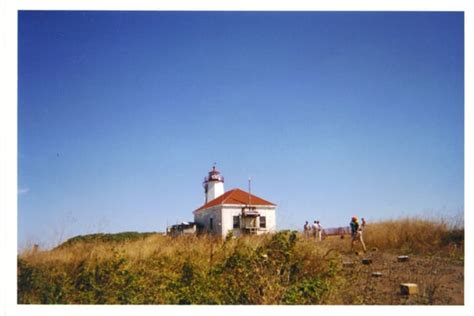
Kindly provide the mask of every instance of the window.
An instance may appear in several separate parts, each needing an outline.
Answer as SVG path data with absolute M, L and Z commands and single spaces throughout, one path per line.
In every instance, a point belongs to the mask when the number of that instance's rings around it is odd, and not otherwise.
M 240 228 L 240 217 L 238 216 L 233 216 L 233 226 L 234 230 L 236 228 Z
M 210 218 L 209 221 L 209 229 L 212 230 L 213 230 L 213 218 Z
M 260 216 L 260 228 L 266 228 L 266 217 L 264 216 Z

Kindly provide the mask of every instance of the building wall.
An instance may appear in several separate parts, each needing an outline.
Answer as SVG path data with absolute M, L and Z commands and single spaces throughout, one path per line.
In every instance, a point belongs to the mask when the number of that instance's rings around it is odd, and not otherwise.
M 229 231 L 232 231 L 234 236 L 241 236 L 244 232 L 240 229 L 233 229 L 233 217 L 241 215 L 242 208 L 245 205 L 219 205 L 214 207 L 195 213 L 194 222 L 198 223 L 204 228 L 203 231 L 222 236 L 226 236 Z M 263 206 L 261 207 L 257 207 L 256 211 L 262 216 L 266 216 L 266 228 L 257 231 L 258 234 L 276 232 L 276 213 L 275 206 L 267 207 Z M 211 230 L 209 226 L 210 222 L 209 218 L 213 218 L 213 229 Z M 257 227 L 259 227 L 259 223 L 260 217 L 257 217 Z
M 266 232 L 276 232 L 276 207 L 272 207 L 274 208 L 263 208 L 259 209 L 257 208 L 258 211 L 261 215 L 266 217 Z
M 243 234 L 242 230 L 233 228 L 233 217 L 241 215 L 241 211 L 243 206 L 239 206 L 224 206 L 222 214 L 222 235 L 225 236 L 229 231 L 233 231 L 234 236 L 239 236 Z M 274 205 L 273 207 L 257 207 L 256 211 L 262 216 L 266 216 L 266 228 L 258 231 L 258 234 L 260 234 L 272 232 L 276 232 L 276 213 Z M 259 217 L 257 217 L 257 224 L 259 228 Z
M 222 235 L 222 220 L 221 216 L 222 214 L 220 205 L 215 207 L 197 212 L 194 216 L 194 222 L 198 224 L 203 227 L 203 232 L 208 232 L 213 234 Z M 213 227 L 211 231 L 210 224 L 210 218 L 213 218 Z
M 223 208 L 222 223 L 222 233 L 225 237 L 227 235 L 228 231 L 233 231 L 233 216 L 239 216 L 241 213 L 241 207 L 236 207 L 228 206 Z M 240 230 L 235 230 L 234 232 L 234 236 L 240 236 L 241 234 Z

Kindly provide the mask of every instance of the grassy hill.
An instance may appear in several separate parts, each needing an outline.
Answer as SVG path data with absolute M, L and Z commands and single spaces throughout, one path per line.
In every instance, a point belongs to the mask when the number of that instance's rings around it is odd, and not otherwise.
M 99 243 L 118 243 L 134 241 L 141 239 L 144 239 L 158 233 L 154 232 L 122 232 L 113 234 L 102 233 L 83 235 L 76 236 L 71 238 L 67 240 L 63 243 L 56 247 L 56 249 L 64 249 L 80 243 L 86 243 L 90 244 Z
M 417 219 L 403 219 L 369 224 L 364 234 L 369 251 L 365 254 L 358 249 L 358 253 L 350 252 L 350 238 L 330 237 L 320 242 L 302 237 L 298 232 L 282 231 L 271 235 L 221 239 L 208 236 L 186 236 L 174 238 L 154 233 L 99 234 L 74 237 L 51 251 L 26 251 L 18 256 L 18 303 L 23 304 L 390 304 L 463 304 L 464 282 L 464 230 L 452 229 L 442 222 Z M 412 296 L 401 296 L 399 287 L 402 282 L 419 283 L 420 294 Z M 397 262 L 397 255 L 411 255 L 408 262 Z M 372 258 L 372 265 L 362 264 L 361 258 Z M 382 278 L 371 277 L 374 271 L 382 272 Z M 354 262 L 348 269 L 343 263 Z

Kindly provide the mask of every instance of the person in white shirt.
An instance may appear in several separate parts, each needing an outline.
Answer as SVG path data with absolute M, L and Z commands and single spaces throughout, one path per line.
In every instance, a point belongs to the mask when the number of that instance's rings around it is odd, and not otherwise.
M 321 241 L 322 239 L 322 227 L 319 222 L 318 220 L 315 220 L 312 226 L 313 235 L 316 241 Z
M 322 227 L 318 219 L 316 222 L 316 240 L 318 241 L 322 241 Z

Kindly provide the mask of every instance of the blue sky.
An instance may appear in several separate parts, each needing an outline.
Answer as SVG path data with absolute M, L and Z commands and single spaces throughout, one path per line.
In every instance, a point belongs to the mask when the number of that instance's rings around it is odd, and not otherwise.
M 363 216 L 370 221 L 409 215 L 454 214 L 464 209 L 464 17 L 462 13 L 355 12 L 71 12 L 24 11 L 19 13 L 18 160 L 19 205 L 18 214 L 19 246 L 35 241 L 49 245 L 76 234 L 128 231 L 163 231 L 167 223 L 193 219 L 191 212 L 203 204 L 204 194 L 201 182 L 215 161 L 225 178 L 225 189 L 247 188 L 247 178 L 252 176 L 252 193 L 277 204 L 277 224 L 279 228 L 301 228 L 305 220 L 319 219 L 327 227 L 347 225 L 351 215 Z

